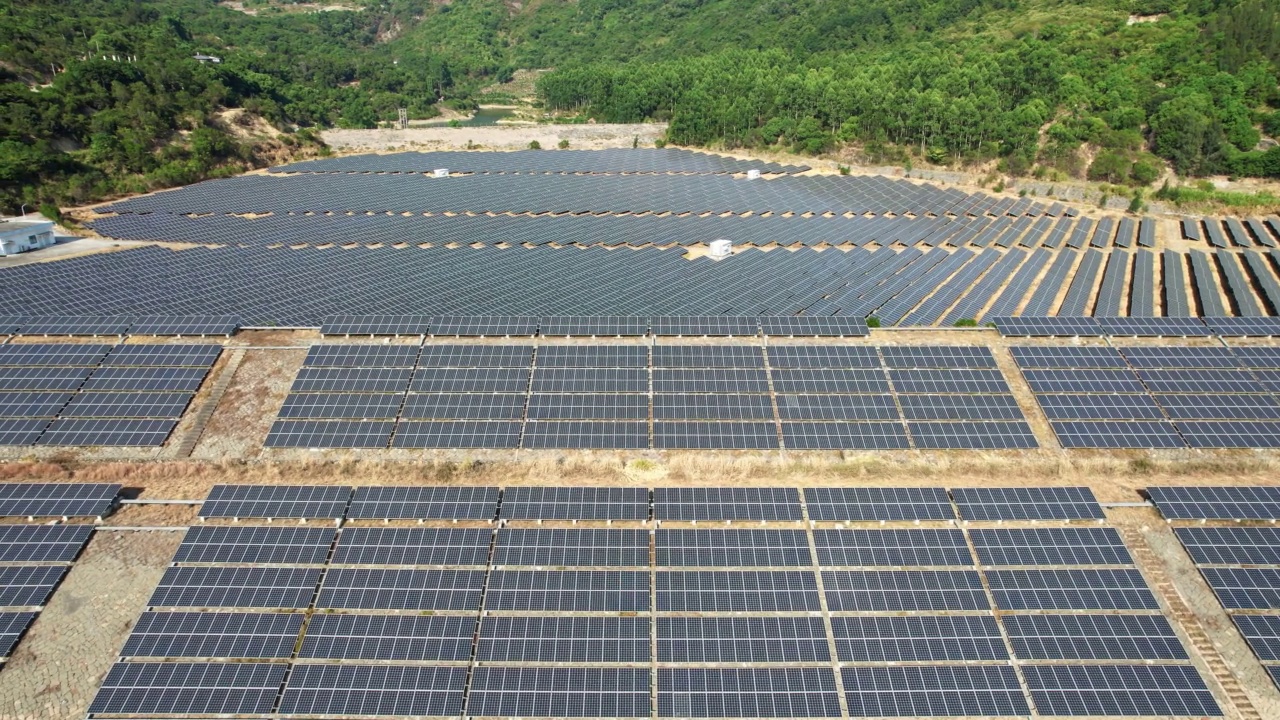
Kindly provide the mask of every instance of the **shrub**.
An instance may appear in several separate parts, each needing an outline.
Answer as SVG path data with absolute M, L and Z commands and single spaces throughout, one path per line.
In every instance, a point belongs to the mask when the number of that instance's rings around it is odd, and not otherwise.
M 866 319 L 867 326 L 873 328 L 881 328 L 881 323 L 879 318 L 875 316 L 871 316 Z
M 533 140 L 528 144 L 528 149 L 533 150 L 538 150 L 542 149 L 540 144 L 537 140 Z
M 558 149 L 565 149 L 569 148 L 570 144 L 567 139 L 561 139 L 558 144 Z
M 954 327 L 977 327 L 977 323 L 975 319 L 969 318 L 958 319 L 954 324 Z

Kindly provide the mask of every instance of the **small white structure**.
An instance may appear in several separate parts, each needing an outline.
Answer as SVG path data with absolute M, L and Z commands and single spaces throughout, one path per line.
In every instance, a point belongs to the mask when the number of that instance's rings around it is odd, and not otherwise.
M 731 254 L 731 241 L 727 239 L 715 239 L 709 245 L 709 256 L 714 259 L 719 259 L 727 257 Z
M 761 171 L 758 169 L 749 169 L 747 172 L 747 179 L 752 180 L 761 178 Z
M 197 54 L 192 57 L 202 64 L 209 63 L 220 64 L 222 61 L 220 57 L 203 54 Z
M 434 169 L 433 177 L 438 178 L 447 178 L 449 175 L 449 169 L 445 168 Z
M 43 248 L 55 244 L 54 223 L 38 215 L 30 215 L 25 217 L 7 218 L 0 218 L 0 257 Z

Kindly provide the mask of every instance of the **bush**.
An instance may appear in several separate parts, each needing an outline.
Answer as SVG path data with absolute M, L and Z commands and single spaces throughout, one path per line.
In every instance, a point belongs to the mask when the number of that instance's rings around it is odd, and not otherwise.
M 1153 163 L 1143 160 L 1135 161 L 1130 171 L 1131 181 L 1137 184 L 1144 185 L 1148 185 L 1153 182 L 1159 177 L 1160 171 Z
M 536 140 L 532 140 L 528 145 L 528 149 L 533 150 L 538 150 L 542 149 L 541 144 Z
M 846 176 L 850 174 L 851 170 L 850 166 L 840 165 L 839 164 L 838 168 L 840 176 L 841 174 Z
M 62 215 L 60 209 L 56 204 L 50 203 L 42 203 L 38 209 L 39 213 L 47 219 L 51 220 L 57 223 L 62 223 Z
M 666 147 L 667 141 L 663 138 L 659 138 L 654 141 L 655 148 L 661 149 Z
M 958 319 L 954 324 L 954 327 L 977 327 L 977 323 L 975 319 L 969 318 Z
M 1132 198 L 1127 211 L 1134 214 L 1141 214 L 1145 209 L 1145 203 L 1143 202 L 1142 193 L 1137 190 Z
M 570 144 L 567 139 L 561 139 L 558 144 L 558 149 L 565 149 L 569 148 Z
M 871 316 L 866 319 L 866 322 L 869 328 L 881 328 L 881 322 L 879 318 L 875 316 Z

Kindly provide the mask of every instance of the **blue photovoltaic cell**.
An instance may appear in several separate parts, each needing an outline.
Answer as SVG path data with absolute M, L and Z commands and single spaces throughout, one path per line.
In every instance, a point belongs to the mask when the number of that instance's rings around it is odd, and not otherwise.
M 904 520 L 950 520 L 956 518 L 947 491 L 942 488 L 897 488 L 853 487 L 849 488 L 807 488 L 803 490 L 809 518 L 818 521 Z

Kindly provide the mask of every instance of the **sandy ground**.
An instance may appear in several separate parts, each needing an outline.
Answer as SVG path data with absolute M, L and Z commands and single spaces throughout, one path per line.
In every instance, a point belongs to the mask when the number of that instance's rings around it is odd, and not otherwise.
M 640 147 L 651 147 L 666 131 L 665 124 L 583 124 L 578 125 L 506 125 L 453 128 L 445 127 L 412 128 L 408 130 L 376 129 L 372 130 L 333 129 L 322 132 L 321 138 L 335 150 L 347 152 L 361 150 L 433 150 L 466 148 L 507 150 L 526 149 L 531 141 L 537 140 L 543 148 L 554 149 L 561 140 L 568 140 L 572 149 L 627 148 L 638 139 Z

